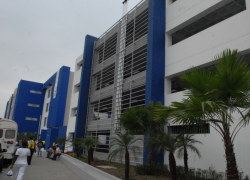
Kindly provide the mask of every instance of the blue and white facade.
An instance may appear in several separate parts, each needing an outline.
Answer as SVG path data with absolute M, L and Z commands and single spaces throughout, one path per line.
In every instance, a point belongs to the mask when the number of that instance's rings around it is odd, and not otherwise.
M 146 105 L 151 101 L 159 101 L 168 106 L 174 101 L 181 101 L 183 97 L 183 89 L 180 85 L 179 76 L 191 67 L 206 67 L 210 66 L 215 55 L 228 48 L 233 49 L 238 49 L 250 63 L 250 0 L 142 0 L 139 4 L 126 14 L 100 37 L 86 36 L 83 54 L 77 59 L 75 72 L 71 73 L 67 67 L 63 67 L 43 84 L 29 82 L 24 93 L 18 86 L 6 105 L 5 117 L 18 121 L 19 115 L 22 122 L 27 122 L 26 117 L 41 119 L 40 131 L 42 139 L 46 139 L 46 147 L 50 146 L 57 136 L 62 136 L 66 135 L 71 138 L 90 137 L 97 137 L 100 143 L 94 149 L 94 157 L 101 159 L 106 159 L 110 152 L 114 150 L 109 148 L 109 138 L 122 130 L 119 126 L 119 117 L 128 108 Z M 224 156 L 224 150 L 220 135 L 208 125 L 200 134 L 196 134 L 195 138 L 204 144 L 196 146 L 201 152 L 203 158 L 199 159 L 189 151 L 189 167 L 207 169 L 212 165 L 218 172 L 225 172 L 226 166 Z M 240 131 L 234 143 L 237 162 L 240 171 L 250 175 L 250 157 L 248 151 L 250 147 L 248 139 L 250 126 Z M 30 95 L 30 90 L 42 92 L 34 95 L 43 97 L 34 102 L 29 99 L 21 99 L 25 104 L 35 104 L 37 108 L 41 108 L 40 113 L 34 114 L 27 110 L 18 115 L 14 102 L 18 102 L 22 94 Z M 153 161 L 168 164 L 168 153 L 154 154 Z M 148 152 L 142 150 L 142 155 L 136 160 L 130 156 L 131 164 L 146 162 Z M 182 127 L 173 124 L 172 127 L 177 131 Z M 183 161 L 177 159 L 177 165 L 183 165 Z M 28 121 L 38 125 L 38 121 L 33 120 Z M 26 81 L 20 81 L 21 88 Z M 137 143 L 143 149 L 144 143 Z M 35 108 L 34 105 L 28 107 L 24 108 Z M 71 151 L 72 147 L 65 150 Z
M 68 90 L 68 92 L 69 94 L 71 90 L 70 102 L 69 105 L 65 108 L 67 108 L 69 112 L 67 116 L 65 113 L 65 118 L 68 118 L 68 123 L 66 135 L 69 139 L 73 140 L 74 138 L 75 130 L 76 120 L 78 105 L 78 101 L 80 85 L 81 76 L 81 72 L 83 60 L 83 55 L 81 55 L 76 59 L 75 64 L 75 70 L 73 76 L 73 80 L 72 84 L 70 88 L 72 89 Z M 72 151 L 73 147 L 67 144 L 65 148 L 65 151 Z
M 41 139 L 46 141 L 46 147 L 51 146 L 53 141 L 58 137 L 66 136 L 66 132 L 68 120 L 64 115 L 69 113 L 66 107 L 70 102 L 71 88 L 73 76 L 72 72 L 70 72 L 70 67 L 63 66 L 44 83 L 40 83 L 21 80 L 18 85 L 14 93 L 11 97 L 7 104 L 8 104 L 6 109 L 5 118 L 15 120 L 18 124 L 18 133 L 27 132 L 37 132 L 40 136 Z
M 75 130 L 75 137 L 84 137 L 91 136 L 98 137 L 100 144 L 95 147 L 94 157 L 102 159 L 106 159 L 110 151 L 108 138 L 121 131 L 118 121 L 119 117 L 126 108 L 147 105 L 149 101 L 158 101 L 167 106 L 174 101 L 179 101 L 184 97 L 178 76 L 193 66 L 200 67 L 210 66 L 215 55 L 228 48 L 237 49 L 250 61 L 250 46 L 249 42 L 250 24 L 248 20 L 250 16 L 250 0 L 213 0 L 209 1 L 199 0 L 143 0 L 133 9 L 115 24 L 100 37 L 86 36 L 83 59 L 82 71 Z M 197 145 L 202 153 L 202 159 L 199 159 L 189 151 L 189 167 L 207 169 L 212 165 L 218 172 L 225 172 L 226 166 L 224 156 L 223 144 L 219 135 L 208 125 L 201 134 L 196 134 L 195 138 L 203 142 L 203 145 Z M 250 148 L 250 144 L 246 138 L 250 135 L 248 126 L 239 133 L 235 143 L 235 150 L 239 171 L 249 175 L 250 157 L 246 151 Z M 168 154 L 154 154 L 154 161 L 168 163 Z M 146 150 L 137 162 L 131 157 L 132 164 L 146 162 L 147 152 Z M 177 160 L 177 165 L 183 165 L 183 160 Z M 138 144 L 143 148 L 144 144 Z
M 43 84 L 41 83 L 32 82 L 24 80 L 21 80 L 18 85 L 19 86 L 15 89 L 14 93 L 9 101 L 7 111 L 5 118 L 15 120 L 19 126 L 18 131 L 19 133 L 26 132 L 37 132 L 39 124 L 40 117 L 43 106 L 43 101 L 44 93 L 42 89 Z
M 143 0 L 135 7 L 100 37 L 98 38 L 87 35 L 85 40 L 79 96 L 75 130 L 75 138 L 88 136 L 97 137 L 100 143 L 94 149 L 94 157 L 101 159 L 106 159 L 109 154 L 114 149 L 109 149 L 109 137 L 114 136 L 121 131 L 119 124 L 119 118 L 124 111 L 129 108 L 146 105 L 151 101 L 160 101 L 164 105 L 164 77 L 165 55 L 165 0 Z M 141 141 L 139 145 L 142 149 L 142 153 L 137 161 L 131 156 L 131 163 L 134 164 L 146 162 L 148 151 L 143 152 L 144 145 Z M 154 154 L 154 161 L 163 163 L 164 159 L 163 153 L 158 154 Z

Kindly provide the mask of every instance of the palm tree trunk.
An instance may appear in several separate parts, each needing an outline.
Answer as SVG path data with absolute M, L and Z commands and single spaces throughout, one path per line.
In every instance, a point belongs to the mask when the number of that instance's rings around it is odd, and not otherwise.
M 175 157 L 174 156 L 172 152 L 170 152 L 169 155 L 169 163 L 171 176 L 172 180 L 177 180 L 176 165 Z
M 130 162 L 128 149 L 126 149 L 125 156 L 125 180 L 129 180 L 129 170 Z
M 152 164 L 153 154 L 153 149 L 152 145 L 149 145 L 149 153 L 147 159 L 148 173 L 150 175 L 152 174 L 152 170 L 151 172 L 152 168 Z
M 188 173 L 188 154 L 186 148 L 184 148 L 184 164 L 185 172 Z
M 93 161 L 93 151 L 94 151 L 93 147 L 91 147 L 91 161 Z
M 227 167 L 227 180 L 238 180 L 239 178 L 237 166 L 234 150 L 234 149 L 231 138 L 229 133 L 229 129 L 227 125 L 225 123 L 223 126 L 224 133 L 225 133 L 223 138 L 224 142 L 225 150 L 226 159 Z
M 91 147 L 88 151 L 88 164 L 91 165 Z

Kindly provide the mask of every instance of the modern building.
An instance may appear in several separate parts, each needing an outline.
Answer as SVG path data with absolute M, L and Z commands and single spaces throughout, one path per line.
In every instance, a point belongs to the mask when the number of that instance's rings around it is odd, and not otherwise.
M 67 130 L 69 109 L 67 107 L 69 106 L 70 102 L 71 90 L 73 78 L 73 72 L 70 72 L 70 67 L 63 66 L 43 84 L 43 90 L 45 94 L 44 98 L 43 109 L 41 118 L 41 122 L 40 129 L 41 139 L 44 139 L 46 141 L 45 148 L 52 146 L 53 141 L 55 141 L 57 137 L 61 137 L 66 136 L 66 130 Z
M 98 137 L 100 144 L 94 148 L 94 156 L 101 159 L 106 159 L 108 155 L 113 149 L 109 149 L 109 137 L 121 131 L 118 123 L 118 119 L 125 109 L 145 105 L 150 101 L 159 101 L 168 106 L 174 101 L 180 101 L 183 97 L 183 89 L 180 85 L 181 83 L 178 77 L 191 67 L 208 67 L 212 65 L 212 61 L 215 55 L 228 48 L 237 49 L 250 61 L 250 46 L 249 41 L 250 35 L 250 24 L 248 20 L 250 16 L 250 0 L 213 0 L 209 1 L 199 0 L 142 0 L 139 4 L 124 16 L 102 35 L 98 38 L 86 35 L 85 43 L 78 105 L 74 137 Z M 204 143 L 198 147 L 202 153 L 201 159 L 189 152 L 189 167 L 207 169 L 212 165 L 217 171 L 225 172 L 226 166 L 224 156 L 223 144 L 219 135 L 208 123 L 195 137 Z M 235 142 L 235 150 L 239 171 L 249 173 L 250 157 L 247 153 L 250 143 L 246 140 L 249 135 L 249 126 L 240 132 Z M 154 161 L 168 163 L 168 154 L 154 154 Z M 147 152 L 146 150 L 137 162 L 131 157 L 132 164 L 146 162 Z M 176 133 L 180 132 L 183 126 L 175 124 L 171 126 L 172 131 Z M 177 165 L 183 165 L 183 160 L 177 160 Z M 145 146 L 140 143 L 141 148 Z
M 98 137 L 99 143 L 94 149 L 94 157 L 101 159 L 106 159 L 109 154 L 113 149 L 109 149 L 109 137 L 114 135 L 122 130 L 119 126 L 119 118 L 124 111 L 129 108 L 147 105 L 151 101 L 159 101 L 164 103 L 164 81 L 165 47 L 165 0 L 143 0 L 102 35 L 98 38 L 90 36 L 86 36 L 83 57 L 82 70 L 76 121 L 75 132 L 75 138 L 82 137 Z M 142 154 L 137 161 L 131 156 L 131 163 L 135 164 L 146 162 L 148 152 L 143 152 L 144 145 L 141 141 L 140 145 Z M 163 153 L 155 154 L 153 158 L 155 162 L 163 162 Z
M 181 101 L 183 97 L 183 89 L 180 85 L 178 77 L 191 67 L 208 67 L 212 65 L 214 57 L 226 49 L 238 49 L 241 54 L 245 56 L 248 62 L 250 62 L 250 10 L 250 0 L 188 0 L 178 0 L 174 2 L 171 0 L 166 0 L 166 28 L 165 35 L 166 39 L 165 52 L 165 89 L 164 94 L 166 107 L 174 101 Z M 225 157 L 225 151 L 223 145 L 222 137 L 209 124 L 198 134 L 193 137 L 204 144 L 197 146 L 201 153 L 202 158 L 200 159 L 190 151 L 189 153 L 189 166 L 203 169 L 207 169 L 212 165 L 218 172 L 225 172 L 226 168 Z M 250 145 L 248 138 L 250 135 L 250 126 L 247 126 L 238 133 L 234 142 L 234 147 L 238 169 L 246 175 L 250 174 L 249 168 L 250 164 L 250 156 L 248 152 Z M 178 134 L 183 126 L 173 125 L 172 129 Z M 183 160 L 177 160 L 177 165 L 183 165 Z M 168 156 L 165 155 L 164 163 L 168 163 Z M 235 115 L 236 121 L 239 116 Z
M 181 101 L 184 96 L 184 90 L 179 79 L 180 75 L 187 71 L 191 67 L 208 67 L 213 65 L 214 56 L 226 49 L 238 49 L 250 63 L 250 0 L 143 0 L 99 37 L 86 36 L 83 54 L 75 62 L 75 73 L 71 73 L 63 67 L 38 89 L 31 88 L 27 91 L 41 92 L 42 100 L 37 102 L 23 100 L 26 104 L 31 103 L 42 107 L 40 115 L 26 115 L 21 118 L 23 122 L 25 117 L 38 118 L 41 114 L 41 137 L 46 139 L 46 147 L 50 146 L 55 137 L 66 135 L 71 138 L 92 137 L 97 137 L 100 143 L 94 147 L 94 157 L 104 160 L 114 148 L 110 149 L 109 138 L 122 131 L 119 125 L 119 118 L 126 109 L 146 105 L 151 101 L 155 102 L 159 101 L 167 107 L 174 101 Z M 208 124 L 195 134 L 195 138 L 204 144 L 197 146 L 202 156 L 201 160 L 189 151 L 189 167 L 207 169 L 212 165 L 218 172 L 225 172 L 226 167 L 222 137 Z M 239 171 L 249 175 L 250 157 L 247 152 L 250 147 L 248 139 L 250 126 L 240 131 L 234 143 L 234 148 Z M 5 118 L 16 118 L 13 102 L 17 102 L 19 97 L 19 87 L 11 97 L 6 105 Z M 168 154 L 154 152 L 153 161 L 168 164 Z M 143 151 L 136 161 L 131 155 L 131 164 L 147 162 L 148 151 Z M 179 124 L 172 124 L 170 128 L 174 134 L 179 134 L 185 126 Z M 183 165 L 183 160 L 177 160 L 177 165 Z M 141 142 L 137 144 L 144 150 L 145 146 Z M 65 150 L 71 151 L 72 147 Z M 234 114 L 236 119 L 238 115 Z
M 23 80 L 21 80 L 18 85 L 18 86 L 15 90 L 8 103 L 7 114 L 6 112 L 5 118 L 15 120 L 19 126 L 18 131 L 19 133 L 26 132 L 38 132 L 38 129 L 40 117 L 43 106 L 43 98 L 44 94 L 42 90 L 43 84 L 41 83 L 34 82 Z
M 76 59 L 75 64 L 75 71 L 73 74 L 73 83 L 71 87 L 71 92 L 70 103 L 68 107 L 66 107 L 69 111 L 68 117 L 64 117 L 67 118 L 68 118 L 68 123 L 66 135 L 67 137 L 68 138 L 72 140 L 74 139 L 75 125 L 77 113 L 78 104 L 78 100 L 80 85 L 81 74 L 82 62 L 83 55 L 81 55 Z M 72 145 L 71 147 L 68 143 L 65 148 L 65 151 L 72 151 Z
M 58 137 L 66 135 L 66 131 L 68 122 L 68 118 L 67 118 L 69 111 L 68 107 L 70 103 L 71 90 L 73 79 L 73 74 L 74 73 L 70 72 L 70 67 L 62 66 L 59 70 L 44 83 L 40 83 L 22 80 L 19 82 L 18 86 L 15 90 L 7 104 L 6 109 L 5 118 L 15 120 L 18 124 L 18 133 L 27 132 L 37 132 L 40 136 L 41 139 L 46 141 L 46 147 L 51 146 L 53 141 Z

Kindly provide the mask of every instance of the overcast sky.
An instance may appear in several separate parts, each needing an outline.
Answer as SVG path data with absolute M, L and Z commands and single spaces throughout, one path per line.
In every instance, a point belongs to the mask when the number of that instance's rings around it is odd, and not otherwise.
M 4 117 L 4 112 L 6 107 L 6 103 L 21 79 L 43 83 L 57 71 L 62 65 L 69 66 L 74 72 L 74 64 L 77 57 L 82 54 L 84 45 L 84 39 L 87 34 L 98 37 L 122 17 L 123 0 L 0 0 L 0 60 L 1 64 L 0 68 L 0 117 Z M 129 10 L 142 0 L 129 0 Z

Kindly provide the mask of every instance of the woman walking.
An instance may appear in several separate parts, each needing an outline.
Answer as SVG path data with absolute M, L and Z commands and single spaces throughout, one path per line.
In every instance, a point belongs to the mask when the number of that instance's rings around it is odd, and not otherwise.
M 14 164 L 15 164 L 16 176 L 16 180 L 22 180 L 25 170 L 27 166 L 27 157 L 30 156 L 30 149 L 26 148 L 28 147 L 28 145 L 27 141 L 23 141 L 25 142 L 22 142 L 22 148 L 17 149 L 17 151 L 16 151 L 14 160 L 12 162 L 10 169 L 12 169 Z

